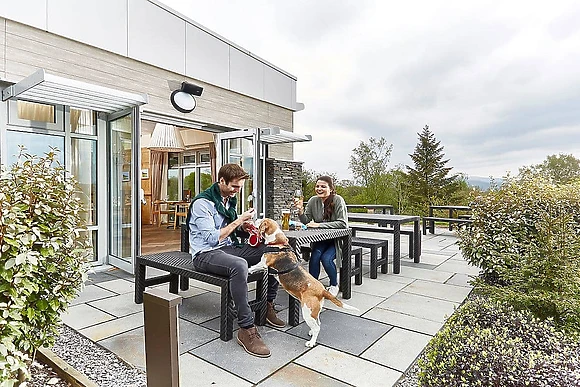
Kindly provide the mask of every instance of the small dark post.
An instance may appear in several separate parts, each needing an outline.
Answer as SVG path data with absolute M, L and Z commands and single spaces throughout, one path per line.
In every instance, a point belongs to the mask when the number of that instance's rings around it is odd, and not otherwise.
M 147 387 L 179 387 L 179 369 L 178 306 L 182 301 L 182 297 L 160 289 L 150 289 L 144 292 L 144 319 Z

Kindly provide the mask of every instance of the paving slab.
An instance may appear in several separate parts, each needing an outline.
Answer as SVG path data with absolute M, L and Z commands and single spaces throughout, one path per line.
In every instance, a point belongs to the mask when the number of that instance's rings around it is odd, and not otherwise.
M 291 363 L 276 372 L 264 381 L 257 384 L 256 387 L 302 387 L 306 386 L 327 387 L 346 387 L 350 385 L 299 365 Z
M 454 260 L 448 260 L 434 269 L 434 272 L 439 272 L 439 271 L 443 272 L 458 273 L 477 276 L 481 270 L 477 267 L 469 265 L 466 261 Z
M 135 286 L 133 282 L 122 279 L 114 279 L 114 280 L 103 282 L 101 282 L 96 285 L 107 290 L 114 292 L 118 294 L 130 293 L 134 293 L 134 288 Z
M 447 281 L 454 273 L 450 272 L 431 270 L 421 268 L 409 267 L 405 267 L 398 276 L 405 277 L 415 279 L 421 279 L 426 280 L 443 283 Z
M 438 322 L 444 322 L 454 311 L 454 307 L 460 304 L 419 295 L 403 292 L 399 292 L 382 303 L 377 306 L 380 308 L 387 309 L 393 311 L 418 317 Z
M 422 295 L 453 302 L 460 303 L 465 299 L 472 289 L 461 286 L 458 286 L 447 283 L 442 284 L 436 282 L 420 280 L 416 280 L 411 284 L 404 288 L 404 292 Z
M 93 341 L 99 341 L 116 335 L 125 332 L 138 328 L 143 326 L 144 322 L 143 312 L 136 313 L 126 316 L 88 327 L 80 330 L 79 332 Z
M 330 310 L 326 310 L 320 313 L 321 329 L 317 341 L 317 345 L 322 345 L 358 356 L 392 328 L 392 326 L 378 322 Z M 308 334 L 310 328 L 305 322 L 287 331 L 287 332 L 302 338 L 304 343 L 311 338 Z
M 410 331 L 395 327 L 364 352 L 361 357 L 400 371 L 405 372 L 422 351 L 431 339 L 432 336 Z
M 213 340 L 219 339 L 219 331 L 214 331 L 199 325 L 180 318 L 179 321 L 179 353 L 182 354 L 207 343 Z
M 136 304 L 134 301 L 134 293 L 123 293 L 115 296 L 104 299 L 89 302 L 88 305 L 92 306 L 98 309 L 108 313 L 117 317 L 121 317 L 143 311 L 143 304 Z
M 198 324 L 220 316 L 220 305 L 221 299 L 220 294 L 212 292 L 207 292 L 202 294 L 184 299 L 178 309 L 179 317 Z
M 448 280 L 444 283 L 458 286 L 462 286 L 472 288 L 472 286 L 469 282 L 473 280 L 474 276 L 463 274 L 459 273 L 455 274 Z
M 364 314 L 362 317 L 378 321 L 401 328 L 433 336 L 440 330 L 443 325 L 443 322 L 438 322 L 402 313 L 376 307 Z
M 332 303 L 331 301 L 327 300 L 324 301 L 324 308 L 333 310 L 348 314 L 360 316 L 384 301 L 387 297 L 373 295 L 365 293 L 360 293 L 354 290 L 354 286 L 351 294 L 351 298 L 347 300 L 343 300 L 340 296 L 339 292 L 339 299 L 350 306 L 357 307 L 359 311 L 350 310 L 339 307 Z
M 295 360 L 295 363 L 313 370 L 351 385 L 359 387 L 389 387 L 394 385 L 400 377 L 402 373 L 379 364 L 339 351 L 320 345 L 318 345 L 309 351 Z
M 253 383 L 257 383 L 284 366 L 309 349 L 304 344 L 304 339 L 271 328 L 263 327 L 257 327 L 264 341 L 271 350 L 271 356 L 267 358 L 259 358 L 251 355 L 245 352 L 242 346 L 238 344 L 235 338 L 227 342 L 216 340 L 190 351 L 190 353 L 238 376 Z
M 396 293 L 408 285 L 404 282 L 402 283 L 386 279 L 387 275 L 379 275 L 378 279 L 363 278 L 363 284 L 352 287 L 352 292 L 367 294 L 369 295 L 383 297 L 389 297 Z M 381 277 L 385 277 L 384 281 Z
M 68 308 L 68 311 L 61 314 L 62 322 L 74 329 L 78 330 L 107 321 L 112 320 L 116 317 L 86 304 L 80 304 Z
M 145 371 L 146 362 L 145 355 L 145 349 L 144 328 L 140 327 L 120 334 L 115 336 L 98 341 L 99 344 L 115 353 L 125 361 Z M 155 356 L 155 353 L 150 355 Z
M 95 285 L 87 285 L 83 290 L 78 296 L 78 297 L 73 300 L 70 305 L 77 305 L 88 302 L 109 297 L 117 295 L 115 293 Z
M 180 365 L 179 364 L 180 374 L 180 387 L 197 387 L 201 386 L 222 387 L 250 387 L 254 384 L 249 382 L 197 357 L 189 353 L 185 353 L 179 357 Z

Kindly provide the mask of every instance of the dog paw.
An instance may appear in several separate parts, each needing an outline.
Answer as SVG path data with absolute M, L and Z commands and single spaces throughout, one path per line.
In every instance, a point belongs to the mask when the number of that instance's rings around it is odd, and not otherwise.
M 312 330 L 309 330 L 308 335 L 311 336 L 312 336 L 313 332 L 312 334 Z
M 313 348 L 316 344 L 316 342 L 312 342 L 312 340 L 308 341 L 305 344 L 306 347 Z

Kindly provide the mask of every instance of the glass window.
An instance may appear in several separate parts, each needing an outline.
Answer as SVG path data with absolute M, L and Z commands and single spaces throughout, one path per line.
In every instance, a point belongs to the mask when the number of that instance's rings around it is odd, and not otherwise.
M 26 148 L 26 153 L 33 155 L 41 156 L 50 151 L 50 147 L 56 147 L 59 151 L 57 159 L 64 166 L 64 137 L 51 135 L 7 130 L 6 133 L 7 149 L 9 149 L 7 156 L 7 165 L 11 165 L 17 162 L 17 158 L 19 150 L 19 145 L 24 145 Z
M 81 199 L 84 205 L 84 217 L 87 225 L 96 225 L 97 221 L 97 210 L 96 206 L 97 200 L 97 142 L 94 140 L 71 138 L 71 172 L 79 183 L 82 192 Z
M 96 135 L 96 112 L 91 110 L 86 109 L 72 108 L 71 106 L 70 113 L 70 119 L 71 133 L 75 133 L 92 135 Z
M 210 163 L 210 157 L 209 153 L 201 153 L 200 156 L 200 162 L 203 163 Z
M 168 155 L 168 162 L 169 168 L 173 168 L 179 166 L 179 153 L 170 152 Z
M 184 168 L 183 171 L 183 190 L 186 191 L 191 191 L 189 192 L 194 193 L 196 192 L 195 183 L 196 174 L 195 172 L 195 168 Z
M 13 125 L 32 128 L 38 128 L 51 130 L 64 131 L 63 116 L 63 107 L 59 105 L 54 105 L 31 102 L 20 100 L 10 100 L 8 106 L 9 106 L 8 115 L 8 123 Z
M 195 154 L 190 154 L 188 155 L 184 155 L 183 158 L 183 164 L 195 164 L 196 160 Z
M 205 168 L 200 168 L 200 190 L 202 191 L 210 187 L 213 183 L 211 173 L 211 169 L 208 167 L 203 167 Z
M 178 194 L 179 186 L 178 188 L 179 180 L 179 170 L 177 169 L 170 169 L 168 172 L 167 196 L 166 200 L 178 200 Z
M 19 100 L 16 101 L 17 109 L 17 115 L 18 119 L 25 120 L 40 122 L 51 123 L 56 123 L 56 117 L 55 106 L 51 105 L 25 101 Z

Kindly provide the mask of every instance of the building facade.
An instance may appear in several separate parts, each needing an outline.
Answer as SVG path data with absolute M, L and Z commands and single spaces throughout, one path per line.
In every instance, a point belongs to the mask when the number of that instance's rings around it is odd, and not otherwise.
M 227 162 L 240 163 L 252 174 L 243 190 L 239 211 L 251 205 L 266 213 L 265 186 L 276 177 L 267 175 L 266 158 L 293 161 L 293 142 L 310 140 L 309 136 L 294 134 L 293 115 L 304 106 L 296 101 L 296 77 L 273 65 L 154 0 L 87 0 L 80 2 L 69 0 L 22 0 L 3 3 L 0 13 L 0 164 L 7 165 L 17 161 L 18 145 L 24 145 L 31 154 L 43 154 L 51 145 L 61 150 L 60 160 L 80 183 L 87 209 L 86 218 L 93 244 L 95 265 L 111 264 L 132 272 L 134 259 L 141 251 L 143 225 L 171 223 L 171 204 L 188 200 L 211 183 L 219 166 Z M 188 113 L 178 110 L 170 100 L 171 93 L 195 86 L 195 109 Z M 166 128 L 179 139 L 178 148 L 153 145 L 152 135 Z

